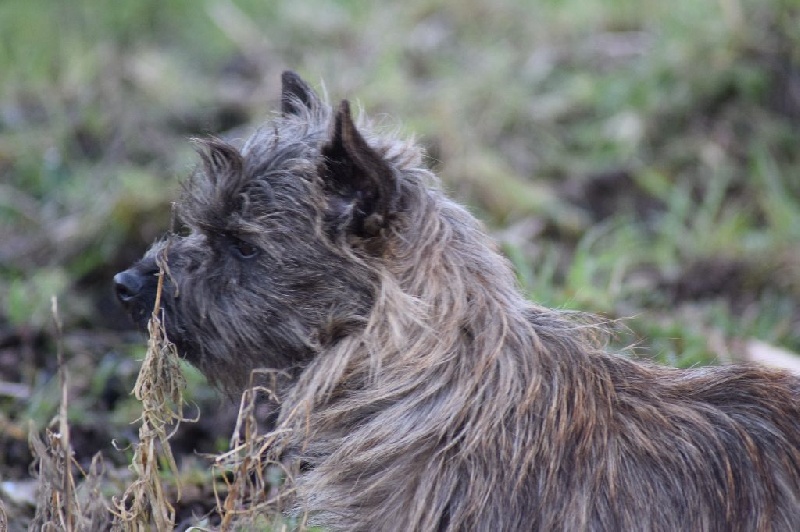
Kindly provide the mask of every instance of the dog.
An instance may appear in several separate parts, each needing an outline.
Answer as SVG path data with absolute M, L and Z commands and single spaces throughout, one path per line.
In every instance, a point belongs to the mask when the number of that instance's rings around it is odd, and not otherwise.
M 115 276 L 116 295 L 142 327 L 153 310 L 158 271 L 165 270 L 162 310 L 167 337 L 212 383 L 233 394 L 246 389 L 253 369 L 265 368 L 280 373 L 273 390 L 278 399 L 279 457 L 293 473 L 285 485 L 293 504 L 286 512 L 307 514 L 309 522 L 336 530 L 487 530 L 800 531 L 800 380 L 788 372 L 747 365 L 678 369 L 659 366 L 605 351 L 597 340 L 598 327 L 528 301 L 519 290 L 512 268 L 476 218 L 444 194 L 415 143 L 378 132 L 366 119 L 355 120 L 347 99 L 333 110 L 294 72 L 282 76 L 281 112 L 239 147 L 215 138 L 199 142 L 201 165 L 188 181 L 175 209 L 186 230 L 159 240 L 135 266 Z

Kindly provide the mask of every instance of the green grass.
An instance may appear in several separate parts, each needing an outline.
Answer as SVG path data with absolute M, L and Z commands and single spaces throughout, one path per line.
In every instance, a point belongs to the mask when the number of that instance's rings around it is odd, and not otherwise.
M 266 117 L 276 100 L 277 74 L 285 66 L 296 68 L 315 82 L 324 79 L 333 97 L 358 97 L 373 114 L 385 113 L 431 148 L 432 160 L 452 192 L 497 228 L 532 216 L 553 229 L 534 241 L 536 251 L 507 247 L 531 296 L 547 304 L 597 312 L 614 319 L 633 317 L 636 332 L 681 336 L 683 305 L 674 306 L 658 281 L 679 276 L 683 265 L 715 257 L 756 262 L 751 303 L 758 311 L 731 310 L 725 294 L 710 303 L 696 302 L 703 321 L 731 336 L 753 334 L 797 351 L 800 344 L 776 305 L 797 320 L 798 292 L 796 244 L 800 238 L 800 184 L 796 122 L 780 100 L 792 81 L 780 73 L 796 68 L 798 2 L 741 0 L 656 2 L 600 1 L 411 2 L 370 6 L 351 1 L 275 2 L 127 2 L 110 6 L 87 0 L 67 3 L 9 1 L 0 6 L 0 94 L 4 111 L 0 123 L 0 165 L 7 198 L 0 202 L 3 235 L 42 240 L 43 253 L 13 254 L 0 265 L 0 323 L 47 330 L 49 295 L 61 295 L 67 323 L 92 323 L 92 302 L 75 284 L 101 274 L 130 248 L 143 249 L 168 223 L 168 201 L 193 161 L 187 137 L 216 131 L 215 111 L 235 104 L 253 125 Z M 630 182 L 613 192 L 620 202 L 610 218 L 591 216 L 593 199 L 578 207 L 564 192 L 567 184 L 578 189 L 609 170 L 629 173 Z M 645 200 L 658 206 L 643 215 L 636 206 Z M 659 326 L 664 314 L 672 314 L 672 327 Z M 249 96 L 230 103 L 236 89 Z
M 0 376 L 32 387 L 29 400 L 4 398 L 0 406 L 13 423 L 29 417 L 42 427 L 54 413 L 51 296 L 58 295 L 67 338 L 67 354 L 77 375 L 71 414 L 76 423 L 95 423 L 90 406 L 108 390 L 104 383 L 120 372 L 129 391 L 133 381 L 119 360 L 133 360 L 129 345 L 79 340 L 86 334 L 102 335 L 120 324 L 108 309 L 111 275 L 141 253 L 170 223 L 169 204 L 195 160 L 188 138 L 235 128 L 240 137 L 276 108 L 280 70 L 292 67 L 332 96 L 359 100 L 367 111 L 421 140 L 450 193 L 470 206 L 502 240 L 527 295 L 546 306 L 592 312 L 617 325 L 612 347 L 681 367 L 741 358 L 740 342 L 755 338 L 800 353 L 800 101 L 790 99 L 800 67 L 800 3 L 796 0 L 678 0 L 670 2 L 619 0 L 414 0 L 369 4 L 353 0 L 293 2 L 246 0 L 99 2 L 91 0 L 8 0 L 0 4 L 0 284 L 0 337 L 18 338 L 6 346 L 19 360 L 20 372 Z M 205 406 L 214 400 L 201 375 L 191 373 L 187 395 Z M 125 397 L 106 418 L 123 428 L 135 404 Z
M 253 125 L 266 117 L 276 100 L 277 74 L 286 65 L 297 69 L 314 81 L 324 79 L 333 97 L 358 97 L 373 114 L 388 113 L 430 148 L 433 162 L 455 195 L 473 206 L 493 229 L 527 218 L 539 218 L 547 229 L 525 250 L 506 245 L 531 296 L 547 304 L 597 312 L 614 319 L 632 317 L 636 332 L 689 338 L 696 333 L 681 318 L 686 306 L 700 308 L 701 321 L 729 336 L 754 335 L 798 351 L 800 344 L 785 316 L 797 323 L 800 184 L 795 103 L 781 102 L 792 81 L 780 73 L 796 69 L 798 2 L 741 0 L 656 2 L 600 1 L 411 2 L 368 6 L 353 1 L 273 2 L 161 2 L 154 0 L 107 5 L 87 0 L 67 3 L 9 1 L 0 6 L 0 103 L 0 160 L 4 197 L 0 202 L 1 231 L 17 246 L 20 239 L 41 240 L 38 252 L 8 252 L 0 267 L 0 324 L 47 330 L 50 294 L 60 294 L 67 324 L 91 325 L 93 300 L 77 287 L 129 255 L 127 248 L 143 249 L 168 223 L 168 201 L 193 160 L 187 137 L 216 131 L 215 111 L 235 104 Z M 672 306 L 661 281 L 678 276 L 684 265 L 716 257 L 753 262 L 750 304 L 757 310 L 731 309 L 730 296 Z M 610 217 L 592 216 L 592 200 L 576 207 L 565 186 L 581 187 L 609 170 L 628 172 L 631 181 L 613 192 L 620 204 Z M 643 214 L 636 209 L 643 200 L 658 206 Z M 663 342 L 642 338 L 658 352 Z M 669 328 L 661 325 L 663 314 L 672 314 Z M 237 90 L 248 96 L 230 103 Z

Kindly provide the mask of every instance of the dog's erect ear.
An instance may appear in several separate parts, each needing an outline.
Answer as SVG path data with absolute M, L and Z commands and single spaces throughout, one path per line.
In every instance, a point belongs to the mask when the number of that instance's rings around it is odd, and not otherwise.
M 284 116 L 289 115 L 297 115 L 304 109 L 310 109 L 319 104 L 319 98 L 313 90 L 299 75 L 292 71 L 286 70 L 282 74 L 281 109 Z
M 374 236 L 387 224 L 395 208 L 397 193 L 397 181 L 393 170 L 379 154 L 369 146 L 357 129 L 351 115 L 349 102 L 343 99 L 336 114 L 332 133 L 328 143 L 324 145 L 321 152 L 323 159 L 319 170 L 330 197 L 333 210 L 332 217 L 339 225 L 343 224 L 359 236 Z
M 202 160 L 205 172 L 212 184 L 217 185 L 218 182 L 224 182 L 232 177 L 239 176 L 242 172 L 244 164 L 241 154 L 235 147 L 220 139 L 216 138 L 194 140 L 197 150 Z

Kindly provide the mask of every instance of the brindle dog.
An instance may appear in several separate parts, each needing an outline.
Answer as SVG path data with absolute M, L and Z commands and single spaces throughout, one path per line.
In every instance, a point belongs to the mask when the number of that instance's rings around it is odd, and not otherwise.
M 511 268 L 476 219 L 444 194 L 413 143 L 377 133 L 365 119 L 355 124 L 348 101 L 331 110 L 297 74 L 283 74 L 282 111 L 239 148 L 215 138 L 201 143 L 202 165 L 188 182 L 176 209 L 189 234 L 171 234 L 154 246 L 139 263 L 115 278 L 118 297 L 142 326 L 153 308 L 159 258 L 168 265 L 163 305 L 167 337 L 215 384 L 233 393 L 241 392 L 256 367 L 281 371 L 275 391 L 279 401 L 280 457 L 297 472 L 291 483 L 294 512 L 307 512 L 312 522 L 340 530 L 529 530 L 799 531 L 800 522 L 800 379 L 784 371 L 741 365 L 683 370 L 643 363 L 604 351 L 596 340 L 598 328 L 524 299 Z

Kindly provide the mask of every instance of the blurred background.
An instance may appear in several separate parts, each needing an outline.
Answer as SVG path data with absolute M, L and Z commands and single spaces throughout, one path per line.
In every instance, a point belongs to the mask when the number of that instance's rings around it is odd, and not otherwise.
M 70 420 L 77 459 L 85 462 L 102 450 L 109 470 L 124 478 L 140 407 L 130 394 L 146 344 L 112 300 L 111 277 L 136 259 L 169 224 L 171 200 L 196 161 L 189 138 L 210 134 L 243 137 L 278 108 L 281 70 L 291 67 L 335 102 L 345 97 L 358 101 L 371 116 L 418 139 L 448 191 L 484 220 L 516 267 L 524 290 L 542 305 L 593 312 L 620 324 L 612 346 L 677 366 L 724 363 L 800 349 L 800 0 L 408 0 L 402 2 L 209 0 L 70 1 L 4 0 L 0 5 L 0 496 L 18 517 L 32 511 L 25 490 L 29 472 L 28 429 L 44 427 L 56 411 L 59 400 L 51 296 L 58 297 L 64 352 L 70 371 Z M 200 475 L 179 508 L 180 516 L 213 508 L 201 453 L 226 449 L 236 407 L 209 388 L 201 376 L 187 367 L 189 399 L 203 412 L 200 422 L 183 427 L 175 446 L 183 475 Z

